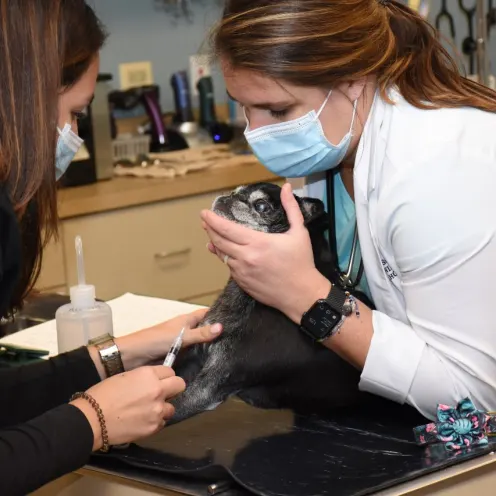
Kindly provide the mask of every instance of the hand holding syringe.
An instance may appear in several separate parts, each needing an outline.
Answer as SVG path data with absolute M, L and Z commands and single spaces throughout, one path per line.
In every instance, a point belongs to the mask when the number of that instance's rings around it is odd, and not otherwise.
M 186 328 L 184 326 L 177 338 L 173 341 L 172 345 L 164 361 L 163 366 L 172 367 L 182 346 L 183 340 L 183 336 Z M 117 445 L 113 448 L 125 449 L 129 447 L 129 443 L 125 444 Z

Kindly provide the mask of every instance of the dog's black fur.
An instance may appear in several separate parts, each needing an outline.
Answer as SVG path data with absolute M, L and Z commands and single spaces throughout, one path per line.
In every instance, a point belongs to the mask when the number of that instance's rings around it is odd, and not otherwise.
M 176 423 L 206 410 L 210 410 L 234 395 L 252 405 L 262 408 L 288 408 L 301 413 L 329 413 L 337 409 L 371 401 L 371 395 L 358 391 L 359 371 L 321 344 L 316 344 L 283 314 L 274 309 L 257 302 L 247 294 L 231 279 L 200 325 L 219 322 L 225 327 L 222 335 L 212 343 L 193 346 L 180 353 L 175 367 L 177 375 L 185 378 L 187 389 L 173 401 L 176 411 L 171 423 Z M 217 214 L 257 230 L 272 233 L 283 233 L 289 229 L 289 223 L 280 199 L 281 188 L 268 182 L 237 188 L 231 195 L 217 198 L 212 207 Z M 330 271 L 330 251 L 325 235 L 328 223 L 323 203 L 315 199 L 296 197 L 310 233 L 316 268 L 334 283 L 338 282 Z M 371 304 L 364 295 L 357 295 L 361 300 Z

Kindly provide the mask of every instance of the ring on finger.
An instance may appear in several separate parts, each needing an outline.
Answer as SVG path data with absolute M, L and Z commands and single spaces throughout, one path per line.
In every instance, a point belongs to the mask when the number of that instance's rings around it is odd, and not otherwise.
M 224 264 L 227 264 L 230 257 L 228 256 L 230 255 L 224 255 L 223 260 Z

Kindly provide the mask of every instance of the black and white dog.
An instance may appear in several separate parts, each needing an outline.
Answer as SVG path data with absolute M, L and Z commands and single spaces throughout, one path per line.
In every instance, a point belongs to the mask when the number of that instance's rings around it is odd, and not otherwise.
M 173 401 L 176 411 L 171 423 L 176 423 L 204 411 L 213 409 L 233 395 L 254 406 L 262 408 L 288 408 L 301 413 L 329 413 L 339 408 L 368 403 L 372 396 L 358 391 L 359 371 L 324 346 L 313 342 L 291 321 L 279 311 L 257 302 L 247 294 L 231 279 L 220 296 L 210 309 L 202 324 L 220 322 L 225 327 L 222 335 L 212 343 L 193 346 L 180 353 L 175 366 L 176 374 L 186 381 L 187 389 Z M 268 182 L 237 188 L 231 195 L 218 197 L 213 204 L 213 211 L 224 217 L 256 230 L 271 233 L 281 233 L 289 230 L 289 223 L 280 199 L 281 188 Z M 333 282 L 329 271 L 330 253 L 325 234 L 328 225 L 323 203 L 316 199 L 296 197 L 310 234 L 316 267 Z

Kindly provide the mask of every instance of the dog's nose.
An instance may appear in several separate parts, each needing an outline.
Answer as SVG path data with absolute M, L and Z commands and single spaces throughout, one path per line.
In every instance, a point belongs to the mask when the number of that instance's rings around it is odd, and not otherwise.
M 229 196 L 223 196 L 216 199 L 214 206 L 214 210 L 221 211 L 227 213 L 229 212 L 229 206 L 232 202 Z

